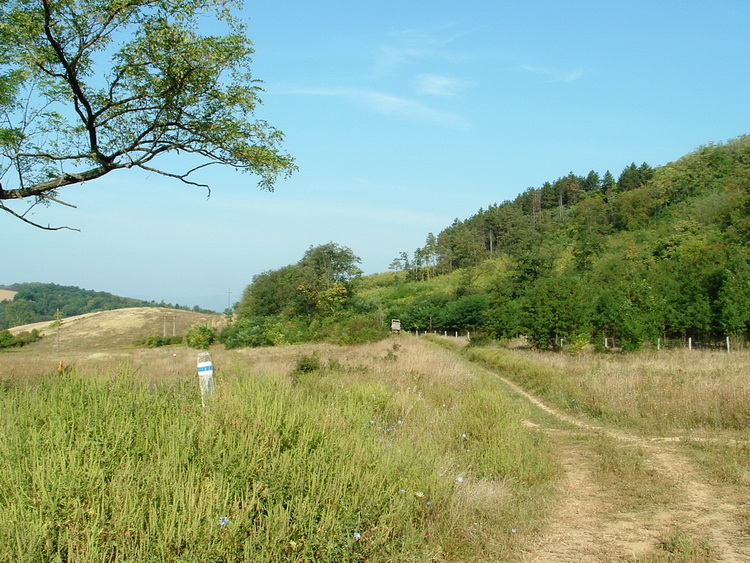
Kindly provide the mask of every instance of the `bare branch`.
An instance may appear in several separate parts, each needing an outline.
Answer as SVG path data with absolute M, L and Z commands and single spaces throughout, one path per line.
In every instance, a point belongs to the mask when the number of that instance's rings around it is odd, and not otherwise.
M 9 208 L 0 201 L 0 209 L 9 213 L 24 222 L 40 229 L 49 231 L 68 230 L 80 232 L 80 229 L 73 228 L 68 226 L 63 226 L 53 227 L 49 225 L 45 226 L 30 220 L 24 216 L 28 211 L 24 214 L 20 214 Z
M 137 165 L 142 169 L 161 175 L 179 180 L 187 184 L 199 187 L 206 188 L 209 198 L 211 194 L 210 185 L 196 182 L 188 179 L 188 176 L 199 169 L 207 167 L 218 163 L 210 162 L 195 167 L 183 174 L 170 173 L 159 169 L 147 166 L 142 164 Z

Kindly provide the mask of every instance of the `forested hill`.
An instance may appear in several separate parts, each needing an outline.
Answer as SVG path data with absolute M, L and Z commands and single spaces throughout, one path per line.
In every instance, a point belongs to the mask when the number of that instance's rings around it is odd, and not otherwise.
M 146 301 L 118 296 L 109 293 L 83 289 L 73 286 L 65 286 L 49 283 L 19 283 L 1 288 L 17 292 L 12 301 L 0 301 L 0 329 L 41 321 L 54 319 L 57 312 L 64 317 L 72 316 L 102 310 L 110 310 L 129 307 L 166 307 L 187 309 L 187 307 L 173 306 L 163 302 Z M 200 308 L 194 307 L 194 311 L 203 312 Z
M 465 328 L 483 329 L 499 337 L 523 333 L 543 348 L 561 340 L 599 341 L 604 335 L 624 340 L 624 346 L 634 348 L 663 336 L 700 338 L 719 335 L 748 336 L 750 318 L 750 135 L 726 143 L 706 145 L 674 162 L 653 168 L 647 164 L 627 166 L 616 180 L 611 173 L 570 174 L 521 193 L 516 199 L 481 210 L 466 220 L 454 222 L 411 255 L 402 252 L 392 265 L 402 279 L 437 287 L 435 277 L 462 271 L 457 287 L 426 292 L 399 290 L 409 298 L 399 299 L 380 292 L 390 311 L 410 327 Z M 450 316 L 450 310 L 464 311 L 463 316 Z

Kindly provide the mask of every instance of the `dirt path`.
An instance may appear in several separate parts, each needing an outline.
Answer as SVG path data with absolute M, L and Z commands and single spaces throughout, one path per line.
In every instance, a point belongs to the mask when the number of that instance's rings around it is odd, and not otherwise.
M 518 559 L 526 563 L 630 561 L 689 561 L 750 562 L 750 530 L 741 515 L 748 502 L 747 491 L 713 484 L 681 450 L 678 439 L 650 440 L 619 430 L 588 424 L 550 407 L 509 380 L 499 377 L 503 382 L 538 408 L 560 421 L 567 423 L 567 430 L 537 426 L 554 443 L 565 473 L 559 506 L 545 534 Z M 594 455 L 585 442 L 598 434 L 602 434 L 626 444 L 635 444 L 647 453 L 649 469 L 672 484 L 674 493 L 669 502 L 656 504 L 645 509 L 627 509 L 619 505 L 616 494 L 602 485 L 594 476 Z M 673 537 L 690 538 L 700 549 L 690 557 L 684 554 L 677 556 L 657 546 L 671 535 Z

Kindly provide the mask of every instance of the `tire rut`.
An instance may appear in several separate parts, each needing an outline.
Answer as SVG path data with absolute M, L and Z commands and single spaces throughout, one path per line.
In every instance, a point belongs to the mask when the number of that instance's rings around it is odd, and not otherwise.
M 525 563 L 625 561 L 636 561 L 656 554 L 659 542 L 677 529 L 694 540 L 705 540 L 710 548 L 706 560 L 730 563 L 750 562 L 750 530 L 740 515 L 750 501 L 746 492 L 737 487 L 715 485 L 700 471 L 695 462 L 679 451 L 679 438 L 652 439 L 640 437 L 627 432 L 585 422 L 551 407 L 510 380 L 495 374 L 504 384 L 552 417 L 567 424 L 573 430 L 559 430 L 532 423 L 555 444 L 565 473 L 558 508 L 545 532 L 519 559 Z M 657 505 L 646 510 L 624 510 L 618 506 L 615 494 L 598 484 L 593 474 L 593 456 L 580 437 L 592 437 L 599 433 L 622 442 L 637 444 L 647 453 L 650 468 L 674 484 L 674 497 L 667 505 Z

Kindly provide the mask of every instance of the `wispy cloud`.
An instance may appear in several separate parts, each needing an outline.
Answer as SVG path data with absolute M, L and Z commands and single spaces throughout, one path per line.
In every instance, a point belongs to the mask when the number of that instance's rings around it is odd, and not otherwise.
M 454 96 L 464 89 L 466 85 L 463 81 L 450 77 L 442 75 L 430 74 L 421 74 L 416 77 L 416 92 L 421 95 L 450 96 Z
M 458 22 L 447 22 L 428 26 L 392 30 L 383 40 L 377 49 L 374 64 L 375 74 L 391 72 L 411 64 L 428 60 L 454 60 L 461 57 L 453 49 L 447 48 L 450 44 L 469 32 L 469 30 L 462 30 Z
M 565 71 L 548 67 L 528 65 L 520 65 L 520 69 L 526 72 L 544 77 L 550 82 L 563 82 L 570 83 L 574 82 L 583 76 L 583 71 L 579 69 L 569 71 Z
M 468 127 L 468 122 L 458 114 L 434 108 L 418 100 L 398 96 L 383 92 L 354 88 L 336 88 L 334 89 L 317 89 L 297 90 L 289 92 L 295 94 L 345 98 L 362 105 L 378 113 L 418 121 L 429 122 L 464 129 Z

